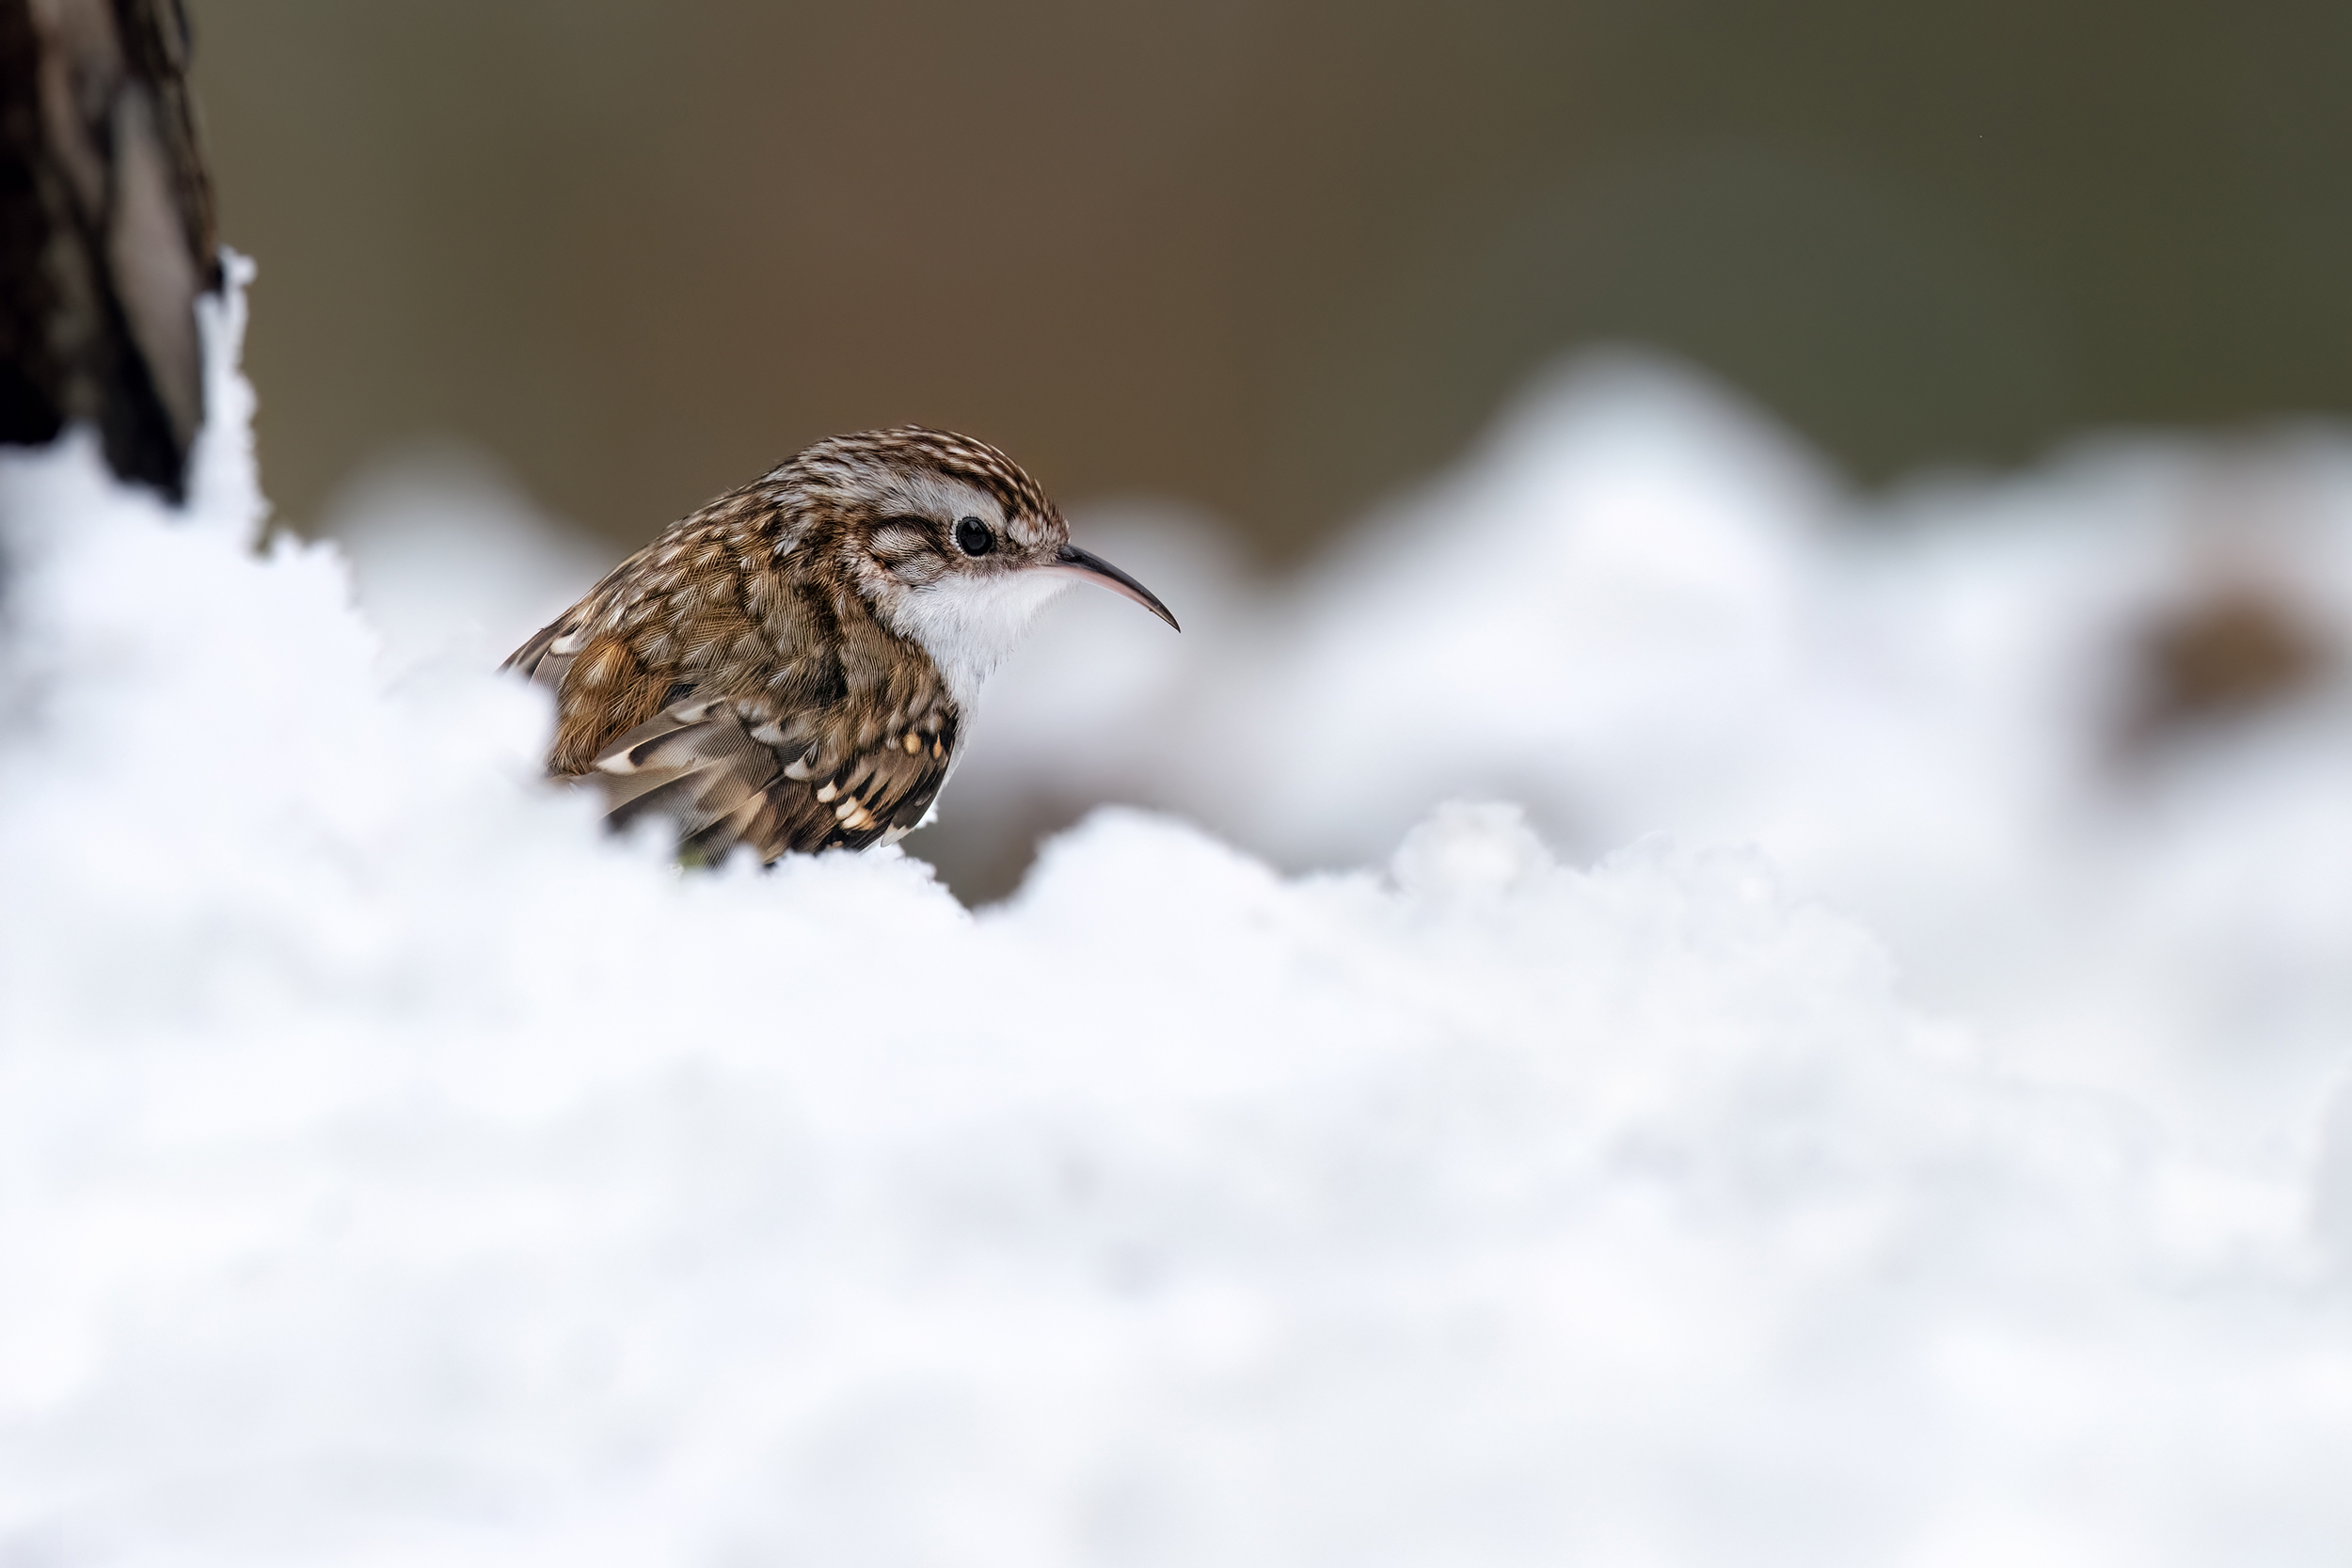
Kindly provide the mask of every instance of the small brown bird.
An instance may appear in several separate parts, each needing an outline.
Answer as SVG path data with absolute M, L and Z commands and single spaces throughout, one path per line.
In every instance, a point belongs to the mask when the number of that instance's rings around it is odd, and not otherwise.
M 960 758 L 979 688 L 1044 605 L 1078 578 L 1101 583 L 1177 626 L 1160 599 L 1125 573 L 1069 543 L 1067 523 L 1032 480 L 995 448 L 967 436 L 911 425 L 827 438 L 672 525 L 505 661 L 557 692 L 558 721 L 550 773 L 600 786 L 615 827 L 652 812 L 676 819 L 685 858 L 715 862 L 739 843 L 770 862 L 787 852 L 891 844 L 920 824 Z

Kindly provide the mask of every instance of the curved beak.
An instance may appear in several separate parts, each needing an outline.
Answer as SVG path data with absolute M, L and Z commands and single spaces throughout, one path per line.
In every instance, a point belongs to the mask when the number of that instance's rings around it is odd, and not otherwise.
M 1066 571 L 1096 582 L 1149 610 L 1175 629 L 1182 631 L 1176 619 L 1156 595 L 1129 575 L 1104 560 L 1073 546 L 1063 545 L 1048 569 Z

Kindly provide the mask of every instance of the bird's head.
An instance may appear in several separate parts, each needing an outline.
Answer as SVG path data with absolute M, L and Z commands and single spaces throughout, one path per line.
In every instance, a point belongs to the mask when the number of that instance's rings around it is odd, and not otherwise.
M 1123 571 L 1071 543 L 1065 519 L 1027 474 L 996 449 L 967 436 L 915 425 L 832 437 L 803 451 L 771 478 L 789 475 L 804 504 L 834 520 L 818 547 L 830 549 L 842 576 L 894 630 L 923 647 L 946 674 L 962 703 L 1013 646 L 1040 609 L 1077 579 L 1090 580 L 1138 603 L 1175 628 L 1176 619 L 1155 594 Z

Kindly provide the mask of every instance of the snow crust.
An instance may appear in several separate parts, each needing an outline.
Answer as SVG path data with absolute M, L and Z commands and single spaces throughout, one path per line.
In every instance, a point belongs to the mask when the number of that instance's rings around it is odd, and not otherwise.
M 959 810 L 983 820 L 1052 754 L 1101 781 L 1142 780 L 1259 853 L 1163 815 L 1110 810 L 1053 843 L 1016 898 L 974 915 L 897 852 L 679 875 L 656 836 L 615 842 L 535 778 L 549 715 L 469 655 L 465 582 L 389 657 L 333 546 L 252 543 L 263 516 L 232 352 L 241 305 L 211 324 L 214 411 L 189 519 L 107 483 L 89 441 L 0 460 L 0 1552 L 5 1563 L 1608 1564 L 2337 1563 L 2352 1532 L 2352 1113 L 2328 1109 L 2346 1052 L 2344 718 L 2329 696 L 2171 767 L 2123 815 L 2090 811 L 2096 762 L 2068 726 L 2106 699 L 2094 644 L 2178 553 L 2114 521 L 2174 460 L 2150 451 L 1940 499 L 1898 544 L 1833 535 L 1836 489 L 1752 418 L 1654 368 L 1593 371 L 1534 400 L 1496 440 L 1293 594 L 1253 599 L 1174 530 L 1104 546 L 1186 615 L 1186 639 L 1068 647 L 1090 616 L 1063 610 L 999 686 Z M 2326 504 L 2296 586 L 2331 605 L 2352 463 L 2325 443 L 2303 454 Z M 1568 864 L 1514 806 L 1436 802 L 1464 787 L 1523 796 Z M 1260 857 L 1363 868 L 1284 876 Z

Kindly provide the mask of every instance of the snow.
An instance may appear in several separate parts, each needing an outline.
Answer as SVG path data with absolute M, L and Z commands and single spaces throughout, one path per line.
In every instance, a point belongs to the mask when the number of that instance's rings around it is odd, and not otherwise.
M 535 779 L 548 718 L 538 693 L 484 672 L 584 562 L 492 479 L 433 457 L 355 490 L 344 516 L 381 629 L 358 611 L 337 546 L 254 541 L 262 517 L 233 352 L 240 306 L 211 324 L 215 413 L 187 520 L 104 480 L 89 440 L 0 458 L 0 1563 L 1633 1564 L 2336 1563 L 2352 1533 L 2352 1122 L 2345 698 L 2334 684 L 2119 771 L 2100 728 L 2127 697 L 2126 627 L 2189 587 L 2217 464 L 2280 500 L 2258 545 L 2320 625 L 2352 626 L 2352 449 L 2321 432 L 2233 457 L 2173 442 L 2086 451 L 2038 475 L 1913 492 L 1902 530 L 1858 531 L 1857 502 L 1749 411 L 1657 364 L 1591 363 L 1535 393 L 1488 443 L 1289 588 L 1244 585 L 1200 532 L 1145 508 L 1079 519 L 1079 536 L 1163 592 L 1189 630 L 1073 595 L 1003 673 L 946 815 L 990 832 L 1041 787 L 1141 799 L 1056 839 L 1014 898 L 974 913 L 897 852 L 686 875 Z
M 1534 391 L 1461 468 L 1400 499 L 1303 582 L 1271 594 L 1236 591 L 1210 543 L 1137 514 L 1077 531 L 1213 626 L 1208 635 L 1156 644 L 1120 639 L 1123 606 L 1073 602 L 1007 668 L 959 784 L 958 832 L 1005 832 L 1037 795 L 1128 800 L 1177 812 L 1289 869 L 1367 864 L 1433 804 L 1465 791 L 1515 800 L 1569 859 L 1586 862 L 1650 832 L 1759 847 L 1798 887 L 1861 921 L 1893 948 L 1912 999 L 1980 1026 L 2004 1063 L 2125 1087 L 2188 1134 L 2298 1159 L 2352 1036 L 2352 694 L 2342 663 L 2352 617 L 2352 439 L 2314 428 L 2220 442 L 2107 438 L 2021 478 L 1928 483 L 1885 500 L 1850 499 L 1786 437 L 1722 392 L 1658 362 L 1614 356 L 1576 365 Z M 2144 757 L 2122 752 L 2144 630 L 2219 580 L 2264 590 L 2330 642 L 2328 678 L 2274 709 L 2187 731 Z

